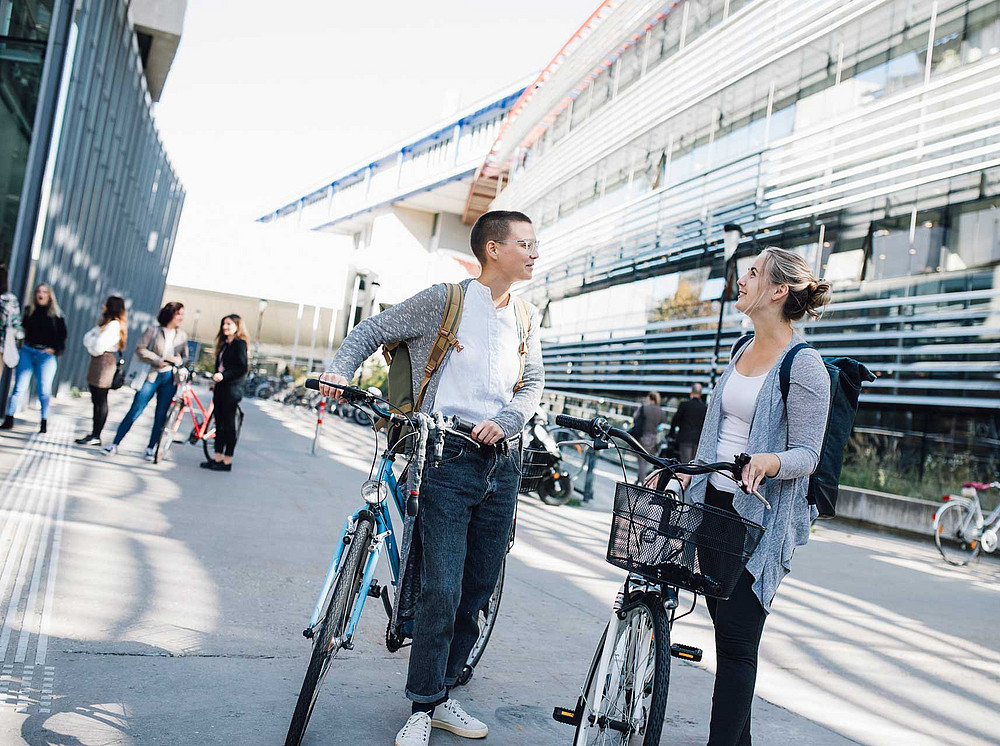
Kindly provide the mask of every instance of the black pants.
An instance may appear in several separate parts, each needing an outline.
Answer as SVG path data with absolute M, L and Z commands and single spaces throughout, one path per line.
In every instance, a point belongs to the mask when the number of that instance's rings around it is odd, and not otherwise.
M 750 719 L 755 686 L 759 646 L 765 620 L 767 615 L 752 589 L 754 577 L 744 570 L 730 598 L 725 601 L 706 599 L 709 611 L 714 624 L 717 650 L 717 668 L 710 725 L 709 746 L 751 746 Z M 708 484 L 705 503 L 732 511 L 732 494 L 720 491 Z
M 235 396 L 231 386 L 216 384 L 213 397 L 216 434 L 214 447 L 216 454 L 232 457 L 236 446 L 238 434 L 237 427 L 238 407 L 241 397 Z
M 105 388 L 99 388 L 92 385 L 88 385 L 92 400 L 93 408 L 93 426 L 92 435 L 99 439 L 107 420 L 109 410 L 107 401 L 108 397 L 109 389 Z

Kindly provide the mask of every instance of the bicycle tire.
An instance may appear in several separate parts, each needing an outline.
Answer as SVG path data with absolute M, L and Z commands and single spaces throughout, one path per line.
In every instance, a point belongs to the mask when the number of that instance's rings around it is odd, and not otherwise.
M 154 451 L 154 457 L 153 461 L 156 465 L 170 448 L 176 435 L 180 422 L 180 418 L 183 412 L 183 407 L 175 401 L 171 403 L 166 416 L 161 434 Z
M 456 683 L 457 687 L 466 684 L 471 678 L 482 657 L 494 629 L 502 597 L 503 585 L 505 577 L 506 555 L 503 560 L 497 582 L 485 608 L 481 610 L 479 615 L 480 635 L 469 654 L 467 661 Z
M 574 494 L 572 478 L 567 474 L 563 474 L 553 480 L 547 479 L 541 482 L 537 491 L 540 498 L 543 503 L 550 506 L 563 506 L 571 500 Z
M 364 518 L 358 521 L 351 544 L 337 574 L 316 633 L 313 638 L 313 649 L 286 738 L 285 746 L 300 746 L 321 686 L 332 660 L 340 650 L 339 645 L 334 649 L 334 644 L 341 636 L 358 596 L 364 568 L 364 559 L 367 555 L 374 527 L 372 519 Z
M 207 461 L 214 461 L 214 453 L 210 452 L 209 445 L 210 440 L 214 441 L 215 435 L 215 414 L 214 410 L 209 416 L 204 428 L 203 433 L 200 439 L 202 443 L 204 455 Z
M 941 507 L 935 515 L 933 528 L 935 544 L 945 561 L 949 564 L 956 566 L 965 566 L 980 553 L 981 547 L 979 530 L 973 538 L 965 537 L 958 533 L 958 529 L 969 521 L 972 508 L 968 504 L 960 502 L 951 502 Z
M 610 628 L 606 628 L 599 643 L 577 706 L 580 716 L 574 740 L 575 746 L 658 746 L 662 731 L 669 684 L 670 650 L 668 617 L 658 596 L 650 596 L 642 599 L 617 620 L 612 656 L 601 694 L 601 707 L 595 719 L 589 718 L 587 703 L 597 699 L 597 675 L 600 661 Z M 634 682 L 637 652 L 645 646 L 645 637 L 649 638 L 649 656 L 645 662 L 646 672 L 642 689 L 643 697 L 641 722 L 634 722 L 625 713 L 634 710 L 636 703 L 628 694 L 636 690 Z M 611 725 L 627 722 L 629 727 L 617 729 Z M 641 623 L 641 615 L 648 619 L 648 625 Z M 625 697 L 625 702 L 618 705 L 620 695 Z M 622 679 L 631 675 L 632 681 Z

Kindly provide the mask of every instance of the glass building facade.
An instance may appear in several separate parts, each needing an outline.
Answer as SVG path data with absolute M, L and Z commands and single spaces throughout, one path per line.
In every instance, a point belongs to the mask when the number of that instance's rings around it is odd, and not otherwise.
M 799 251 L 836 289 L 834 303 L 820 320 L 802 325 L 806 335 L 824 354 L 856 356 L 880 374 L 864 395 L 858 431 L 871 436 L 876 451 L 903 446 L 921 468 L 933 454 L 976 462 L 969 479 L 996 469 L 1000 399 L 1000 1 L 890 0 L 883 2 L 689 0 L 662 6 L 625 2 L 615 13 L 650 10 L 611 46 L 596 32 L 547 73 L 546 85 L 562 85 L 566 95 L 514 108 L 526 120 L 494 148 L 504 187 L 492 207 L 525 210 L 537 223 L 544 248 L 526 295 L 546 309 L 545 360 L 549 393 L 585 410 L 598 406 L 625 409 L 649 390 L 682 397 L 692 382 L 711 383 L 723 281 L 722 226 L 737 223 L 745 233 L 735 261 L 741 271 L 764 245 Z M 723 365 L 743 323 L 726 305 L 719 356 Z
M 79 340 L 99 315 L 103 298 L 119 293 L 129 301 L 133 345 L 139 329 L 155 317 L 162 295 L 185 193 L 168 159 L 154 124 L 151 98 L 143 72 L 143 58 L 125 0 L 48 1 L 0 0 L 0 211 L 0 260 L 12 265 L 12 289 L 24 300 L 31 285 L 44 281 L 53 287 L 66 318 L 71 337 L 60 363 L 59 382 L 82 386 L 89 359 Z

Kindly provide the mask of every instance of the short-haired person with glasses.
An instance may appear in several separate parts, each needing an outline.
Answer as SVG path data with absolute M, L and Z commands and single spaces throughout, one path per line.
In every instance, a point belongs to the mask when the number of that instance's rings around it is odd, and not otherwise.
M 525 422 L 539 404 L 544 382 L 539 335 L 539 312 L 529 305 L 526 331 L 509 290 L 514 283 L 531 279 L 539 247 L 530 218 L 520 212 L 495 211 L 482 214 L 471 231 L 470 245 L 482 268 L 479 278 L 462 282 L 464 297 L 460 321 L 449 350 L 426 387 L 419 411 L 438 412 L 477 423 L 471 434 L 479 449 L 451 435 L 445 436 L 443 458 L 437 466 L 426 466 L 413 544 L 420 546 L 418 566 L 419 581 L 406 690 L 412 713 L 396 737 L 396 746 L 426 746 L 434 727 L 468 738 L 485 738 L 487 725 L 470 715 L 449 695 L 479 635 L 478 615 L 495 586 L 507 548 L 520 478 L 520 435 Z M 418 391 L 447 306 L 447 287 L 439 283 L 362 322 L 349 334 L 322 379 L 321 393 L 336 397 L 352 378 L 360 365 L 383 345 L 405 342 L 411 357 L 414 393 Z

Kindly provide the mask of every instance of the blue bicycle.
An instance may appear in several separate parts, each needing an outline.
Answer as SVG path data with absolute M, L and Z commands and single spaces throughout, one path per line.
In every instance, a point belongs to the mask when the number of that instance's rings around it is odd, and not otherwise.
M 285 742 L 286 746 L 299 746 L 330 663 L 340 650 L 353 648 L 353 638 L 367 598 L 381 598 L 389 621 L 386 636 L 386 646 L 392 653 L 406 645 L 403 630 L 394 628 L 392 604 L 388 587 L 374 577 L 381 553 L 386 551 L 392 587 L 400 582 L 400 553 L 387 502 L 393 504 L 401 521 L 407 516 L 415 516 L 419 509 L 419 488 L 429 446 L 433 446 L 432 463 L 442 458 L 444 434 L 449 433 L 465 439 L 476 448 L 480 445 L 470 437 L 473 425 L 457 418 L 419 413 L 408 416 L 396 411 L 388 401 L 361 389 L 349 387 L 344 390 L 343 398 L 356 409 L 367 413 L 372 423 L 381 418 L 389 422 L 389 428 L 400 427 L 406 435 L 390 440 L 377 467 L 360 488 L 364 505 L 347 518 L 314 610 L 303 635 L 313 641 L 313 650 Z M 458 683 L 466 684 L 482 655 L 494 625 L 502 591 L 504 572 L 503 567 L 491 598 L 480 614 L 480 634 Z M 410 480 L 397 479 L 393 467 L 398 455 L 404 455 L 413 474 Z M 318 390 L 320 381 L 313 379 L 306 381 L 306 388 Z

